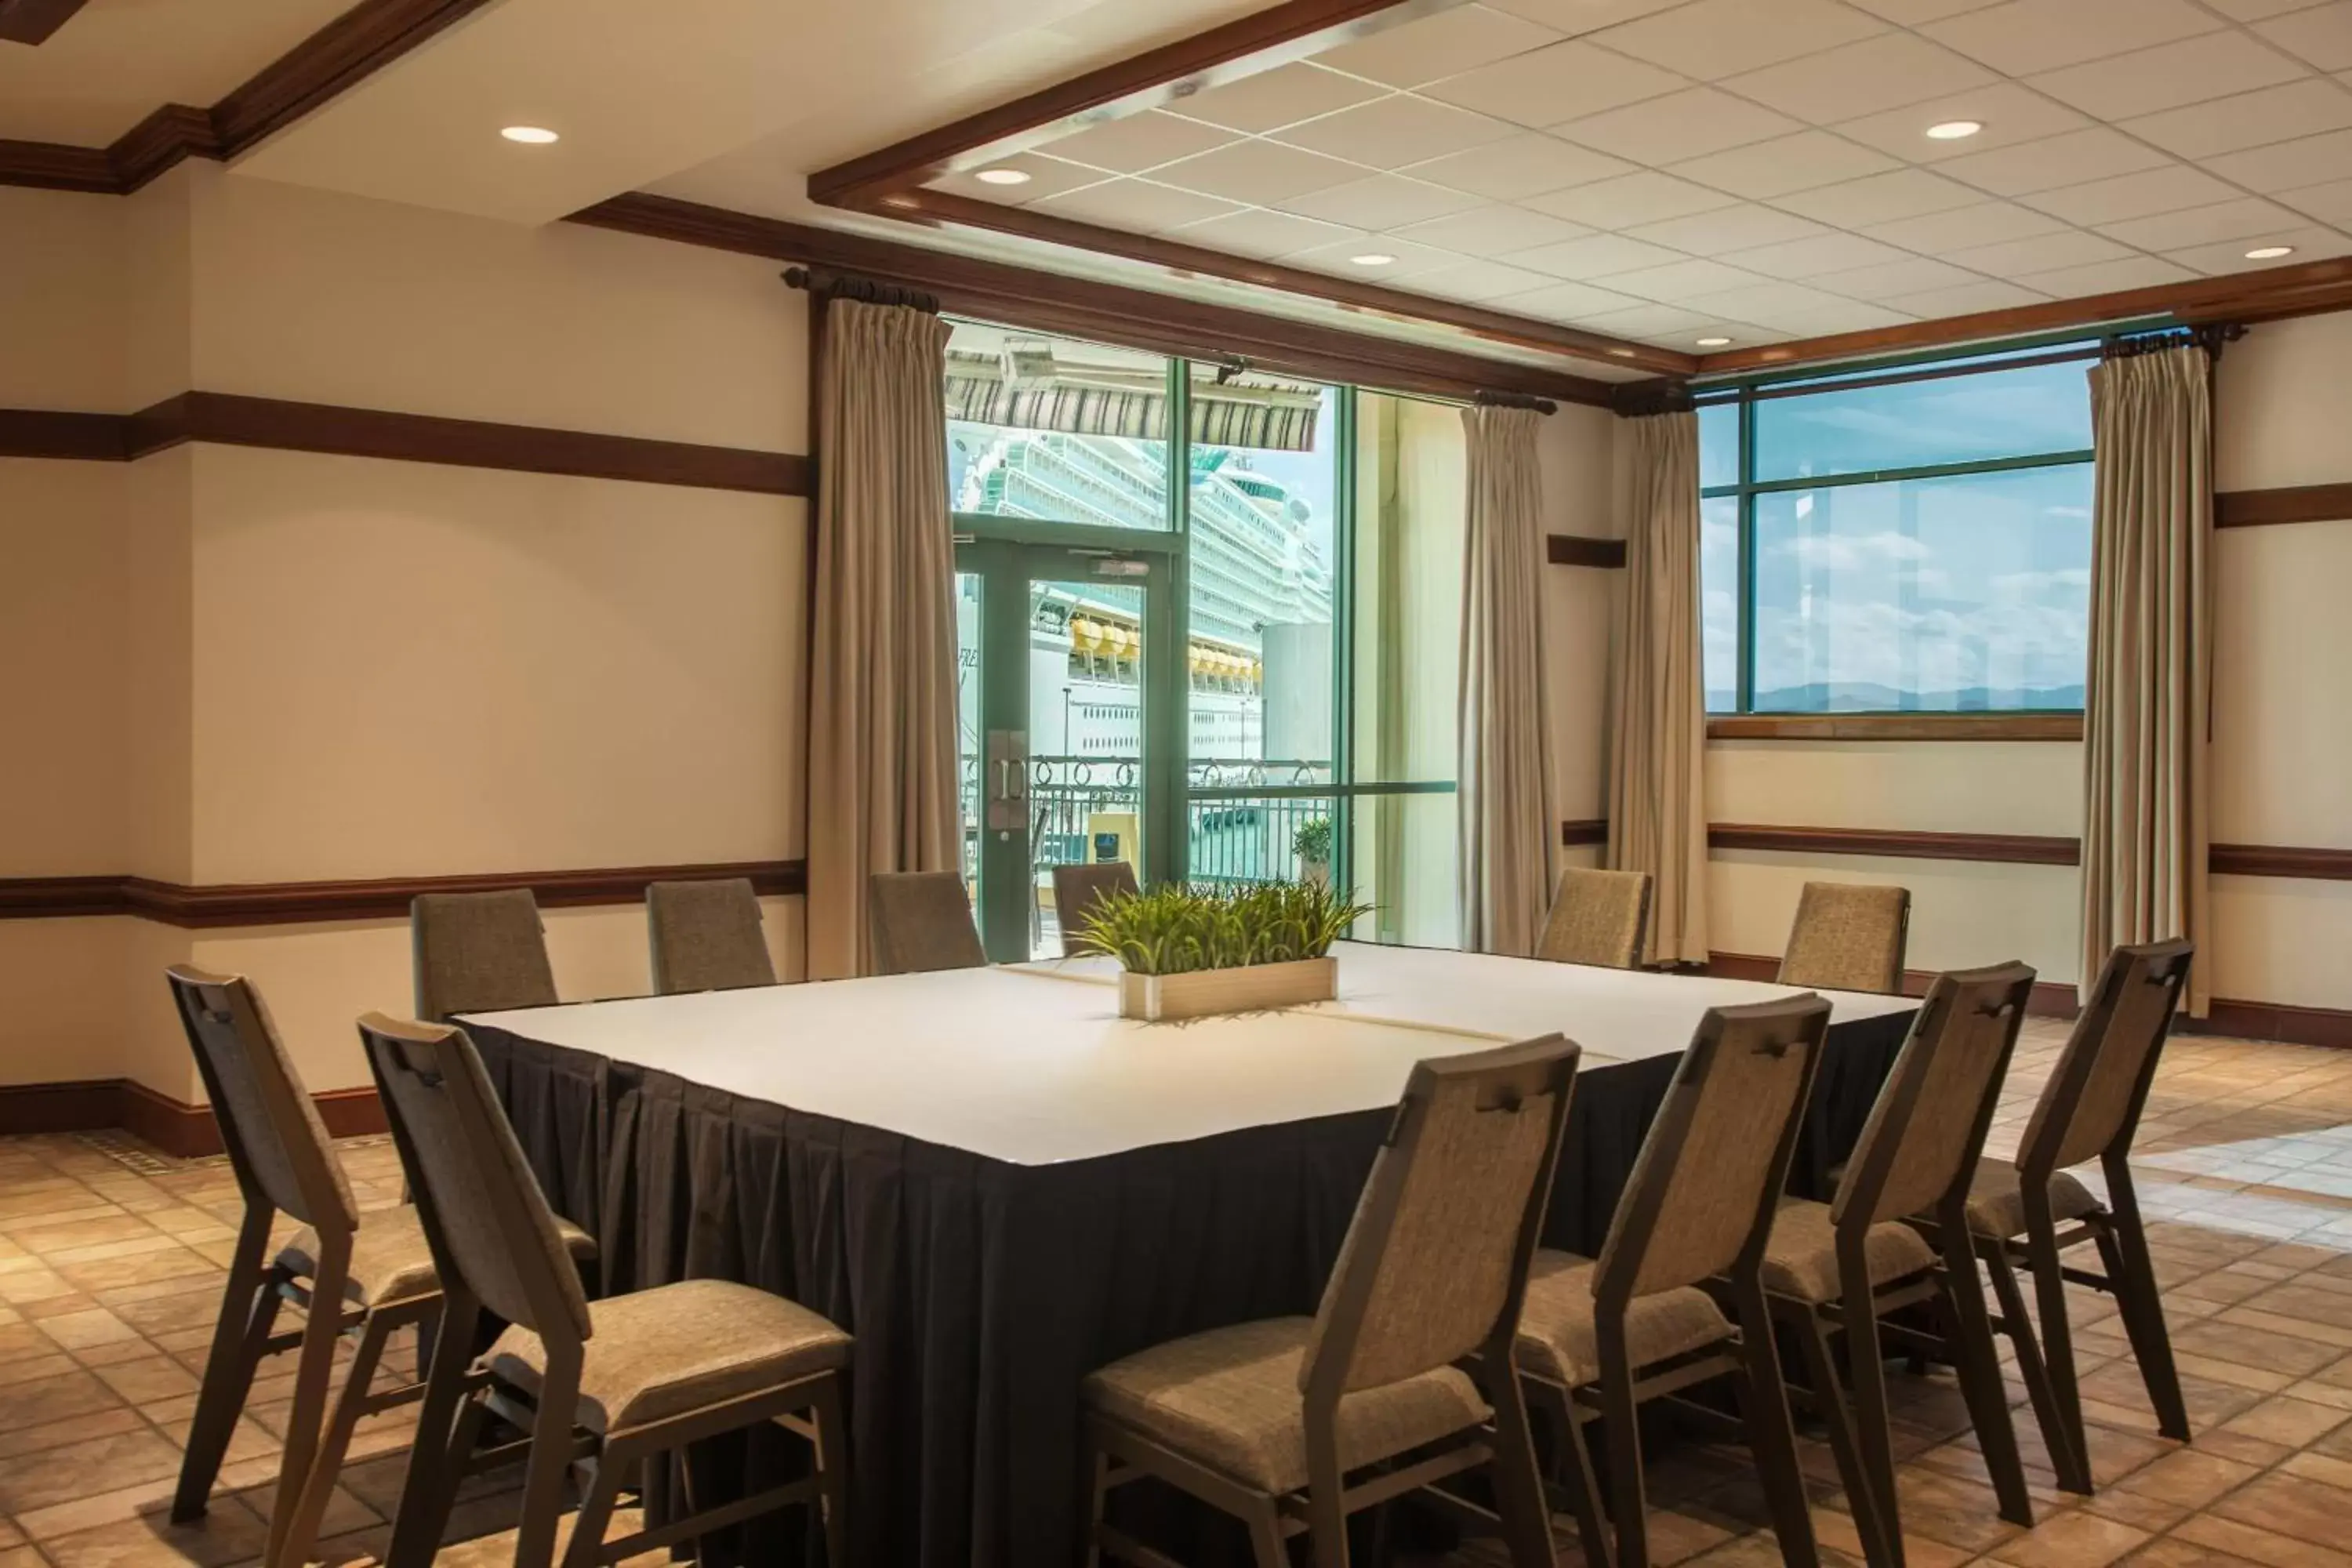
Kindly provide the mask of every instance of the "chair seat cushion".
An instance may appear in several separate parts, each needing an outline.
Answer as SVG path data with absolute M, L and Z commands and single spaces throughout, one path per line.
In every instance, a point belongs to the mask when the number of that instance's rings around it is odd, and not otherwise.
M 412 1204 L 394 1208 L 365 1212 L 353 1236 L 344 1294 L 350 1302 L 371 1308 L 438 1292 L 440 1284 L 417 1211 Z M 299 1279 L 315 1277 L 320 1243 L 316 1228 L 306 1226 L 295 1233 L 278 1256 L 278 1263 Z M 590 1260 L 597 1255 L 594 1241 L 570 1221 L 558 1220 L 558 1227 L 567 1249 L 577 1262 Z
M 728 1280 L 695 1279 L 589 1303 L 592 1333 L 584 1347 L 579 1404 L 581 1424 L 598 1433 L 635 1426 L 774 1388 L 848 1364 L 853 1339 L 825 1318 L 782 1297 Z M 519 1326 L 507 1329 L 483 1361 L 494 1376 L 536 1397 L 546 1356 L 538 1334 Z
M 2023 1235 L 2028 1229 L 2019 1169 L 2007 1161 L 1982 1160 L 1972 1175 L 1966 1214 L 1970 1229 L 1981 1237 L 2003 1239 Z M 2050 1178 L 2049 1195 L 2053 1223 L 2063 1224 L 2095 1212 L 2101 1207 L 2099 1200 L 2081 1180 L 2066 1171 L 2057 1171 Z
M 1591 1384 L 1600 1377 L 1593 1298 L 1597 1262 L 1573 1254 L 1539 1249 L 1532 1262 L 1516 1350 L 1521 1370 L 1570 1387 Z M 1734 1330 L 1713 1299 L 1696 1287 L 1684 1287 L 1633 1298 L 1626 1310 L 1627 1354 L 1634 1369 L 1655 1364 L 1729 1339 Z
M 1083 1397 L 1090 1408 L 1202 1464 L 1270 1494 L 1292 1493 L 1308 1485 L 1303 1401 L 1298 1384 L 1313 1320 L 1297 1317 L 1243 1323 L 1165 1342 L 1104 1367 L 1086 1379 Z M 1446 1366 L 1394 1383 L 1342 1395 L 1336 1420 L 1339 1463 L 1349 1471 L 1482 1424 L 1492 1415 L 1472 1380 L 1457 1367 Z
M 1762 1282 L 1769 1290 L 1812 1303 L 1838 1300 L 1843 1293 L 1836 1255 L 1836 1237 L 1829 1205 L 1808 1200 L 1786 1198 L 1775 1216 L 1761 1269 Z M 1874 1289 L 1928 1269 L 1937 1262 L 1934 1251 L 1918 1233 L 1902 1222 L 1885 1222 L 1872 1226 L 1865 1237 L 1864 1254 Z

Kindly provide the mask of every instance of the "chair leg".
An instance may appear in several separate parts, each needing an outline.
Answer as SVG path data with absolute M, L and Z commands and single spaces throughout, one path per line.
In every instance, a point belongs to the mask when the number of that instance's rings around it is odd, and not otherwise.
M 1555 1476 L 1567 1472 L 1560 1483 L 1578 1527 L 1580 1544 L 1588 1568 L 1613 1568 L 1615 1554 L 1595 1468 L 1570 1391 L 1546 1384 L 1556 1403 L 1559 1432 L 1555 1451 Z
M 1244 1520 L 1251 1537 L 1255 1568 L 1291 1568 L 1288 1549 L 1282 1531 L 1279 1507 L 1275 1500 L 1268 1498 L 1253 1503 Z
M 1893 1561 L 1885 1542 L 1885 1522 L 1858 1460 L 1852 1411 L 1829 1346 L 1825 1325 L 1811 1307 L 1792 1307 L 1790 1316 L 1802 1351 L 1816 1403 L 1824 1422 L 1866 1562 L 1877 1568 Z
M 457 1479 L 477 1442 L 483 1418 L 479 1401 L 467 1402 L 460 1411 L 480 1309 L 471 1299 L 445 1296 L 423 1401 L 384 1568 L 417 1568 L 434 1557 L 453 1503 Z
M 1958 1380 L 1998 1499 L 2000 1516 L 2009 1521 L 2030 1529 L 2035 1521 L 1975 1256 L 1961 1229 L 1947 1222 L 1938 1226 L 1944 1269 L 1944 1304 Z
M 187 1523 L 205 1514 L 211 1490 L 275 1323 L 279 1302 L 277 1270 L 263 1267 L 272 1214 L 265 1207 L 247 1211 L 232 1260 L 171 1513 L 173 1523 Z
M 280 1533 L 278 1553 L 269 1567 L 301 1568 L 331 1499 L 354 1429 L 362 1415 L 376 1369 L 391 1331 L 381 1315 L 370 1313 L 334 1411 L 306 1468 L 307 1475 L 295 1511 Z
M 814 1460 L 816 1465 L 826 1544 L 827 1568 L 848 1568 L 853 1560 L 848 1480 L 848 1429 L 843 1414 L 841 1376 L 836 1373 L 819 1385 L 814 1399 L 816 1436 Z M 1095 1518 L 1100 1519 L 1101 1493 L 1097 1491 Z
M 1556 1557 L 1523 1389 L 1507 1354 L 1487 1394 L 1495 1413 L 1496 1441 L 1490 1468 L 1504 1535 L 1515 1568 L 1554 1568 Z M 1384 1563 L 1385 1552 L 1375 1553 L 1375 1565 Z
M 1745 1426 L 1753 1451 L 1783 1562 L 1796 1568 L 1818 1568 L 1820 1552 L 1811 1521 L 1810 1503 L 1795 1446 L 1792 1424 L 1769 1310 L 1760 1291 L 1752 1286 L 1736 1292 L 1745 1371 L 1738 1395 Z
M 320 1447 L 320 1436 L 329 1387 L 333 1376 L 335 1350 L 341 1336 L 348 1239 L 337 1249 L 323 1242 L 310 1285 L 310 1299 L 299 1350 L 293 1400 L 283 1441 L 278 1482 L 271 1510 L 265 1563 L 283 1563 L 286 1540 L 299 1510 L 300 1500 Z
M 1344 1472 L 1339 1461 L 1335 1435 L 1327 1422 L 1319 1424 L 1309 1417 L 1307 1440 L 1309 1481 L 1307 1502 L 1314 1568 L 1349 1568 L 1350 1562 L 1344 1502 Z
M 2039 1330 L 2054 1411 L 2066 1434 L 2073 1475 L 2060 1474 L 2060 1485 L 2066 1489 L 2087 1495 L 2095 1489 L 2089 1464 L 2086 1427 L 2082 1416 L 2063 1262 L 2053 1226 L 2044 1215 L 2031 1220 L 2027 1245 L 2034 1280 Z
M 2086 1494 L 2090 1487 L 2072 1436 L 2061 1415 L 2033 1321 L 2028 1312 L 2006 1243 L 1987 1239 L 1977 1248 L 1992 1280 L 2000 1309 L 2003 1331 L 2012 1342 L 2021 1377 L 2027 1389 L 2060 1489 Z
M 2128 1171 L 2120 1158 L 2108 1162 L 2110 1214 L 2092 1221 L 2105 1264 L 2162 1435 L 2183 1444 L 2190 1440 L 2191 1433 L 2162 1309 L 2159 1291 Z
M 1103 1557 L 1100 1531 L 1106 1521 L 1111 1464 L 1110 1456 L 1097 1444 L 1089 1428 L 1082 1448 L 1081 1484 L 1087 1499 L 1084 1568 L 1101 1568 Z M 843 1563 L 829 1563 L 827 1568 L 846 1568 Z
M 1856 1454 L 1865 1482 L 1874 1496 L 1887 1562 L 1894 1568 L 1902 1568 L 1905 1561 L 1892 1442 L 1892 1429 L 1883 1357 L 1871 1288 L 1865 1276 L 1858 1276 L 1860 1289 L 1847 1292 L 1844 1303 L 1845 1341 L 1855 1422 Z
M 597 1562 L 615 1503 L 620 1479 L 629 1467 L 603 1458 L 593 1464 L 592 1477 L 574 1521 L 572 1532 L 563 1560 L 563 1568 L 590 1568 Z
M 1609 1454 L 1609 1494 L 1617 1568 L 1647 1568 L 1647 1509 L 1633 1375 L 1621 1334 L 1613 1344 L 1603 1335 L 1598 1347 L 1601 1367 L 1602 1412 Z
M 576 1357 L 567 1365 L 551 1356 L 541 1373 L 526 1466 L 514 1568 L 552 1568 L 554 1542 L 562 1509 L 564 1486 L 571 1466 L 571 1442 L 578 1410 L 579 1365 Z

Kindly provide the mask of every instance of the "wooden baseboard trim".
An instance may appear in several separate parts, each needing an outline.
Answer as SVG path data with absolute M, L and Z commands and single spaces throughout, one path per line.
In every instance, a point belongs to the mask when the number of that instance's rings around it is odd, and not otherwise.
M 133 916 L 176 927 L 193 929 L 406 918 L 412 900 L 423 893 L 463 893 L 529 888 L 543 908 L 584 907 L 639 903 L 651 881 L 748 879 L 761 896 L 790 896 L 806 892 L 805 861 L 794 859 L 633 868 L 573 869 L 323 882 L 189 886 L 134 877 L 0 879 L 0 920 L 79 916 Z
M 2324 1008 L 2214 997 L 2204 1020 L 2183 1017 L 2176 1022 L 2177 1032 L 2268 1040 L 2352 1049 L 2352 1010 Z
M 25 1134 L 122 1129 L 174 1158 L 193 1159 L 220 1153 L 223 1146 L 217 1124 L 209 1106 L 187 1104 L 129 1079 L 0 1087 L 0 1134 Z M 388 1126 L 375 1089 L 356 1087 L 312 1096 L 329 1135 L 338 1138 L 382 1133 Z

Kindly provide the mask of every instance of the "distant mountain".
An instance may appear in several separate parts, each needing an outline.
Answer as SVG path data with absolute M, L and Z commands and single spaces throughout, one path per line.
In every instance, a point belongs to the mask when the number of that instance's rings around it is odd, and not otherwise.
M 2025 710 L 2079 710 L 2084 704 L 2084 686 L 2079 682 L 2047 688 L 1988 688 L 1979 686 L 1953 689 L 1906 692 L 1876 682 L 1833 682 L 1780 687 L 1756 691 L 1753 711 L 1780 713 L 2000 711 Z M 1730 711 L 1736 705 L 1732 692 L 1710 689 L 1706 698 L 1709 711 Z

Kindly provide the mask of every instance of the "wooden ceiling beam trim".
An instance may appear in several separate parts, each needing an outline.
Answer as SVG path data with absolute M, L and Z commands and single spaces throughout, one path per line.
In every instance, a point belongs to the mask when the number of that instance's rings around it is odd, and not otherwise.
M 785 222 L 656 195 L 634 194 L 596 205 L 566 220 L 588 226 L 854 273 L 931 291 L 951 311 L 1039 331 L 1051 331 L 1170 354 L 1231 353 L 1259 367 L 1313 379 L 1356 383 L 1382 390 L 1463 399 L 1480 390 L 1516 393 L 1595 406 L 1608 406 L 1612 384 L 1551 368 L 1467 354 L 1458 350 L 1381 337 L 1235 307 L 912 246 L 898 240 Z
M 83 8 L 88 0 L 0 0 L 0 41 L 37 47 L 44 42 Z

